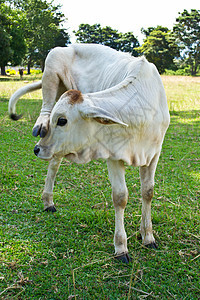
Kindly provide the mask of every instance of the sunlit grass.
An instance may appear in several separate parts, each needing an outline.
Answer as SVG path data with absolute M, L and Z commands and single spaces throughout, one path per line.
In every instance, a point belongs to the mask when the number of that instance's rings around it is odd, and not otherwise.
M 170 111 L 185 111 L 197 109 L 200 109 L 200 77 L 178 76 L 162 76 L 162 78 L 164 85 L 166 91 L 169 108 Z
M 10 98 L 13 93 L 18 89 L 21 87 L 26 85 L 32 82 L 40 80 L 42 76 L 42 74 L 33 75 L 25 76 L 24 77 L 22 81 L 21 79 L 20 81 L 19 76 L 8 76 L 0 77 L 0 92 L 1 98 Z M 42 94 L 41 90 L 36 91 L 25 95 L 20 99 L 42 99 Z

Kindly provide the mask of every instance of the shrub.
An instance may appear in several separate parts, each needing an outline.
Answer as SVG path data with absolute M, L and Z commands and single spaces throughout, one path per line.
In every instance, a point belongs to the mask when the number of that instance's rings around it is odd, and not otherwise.
M 43 72 L 41 70 L 37 69 L 31 69 L 30 72 L 32 74 L 40 74 Z M 27 75 L 27 71 L 23 71 L 25 72 L 23 73 Z
M 31 69 L 31 74 L 38 74 L 42 73 L 42 71 L 38 69 L 33 69 L 32 71 Z
M 179 69 L 175 71 L 173 70 L 168 70 L 166 69 L 164 73 L 164 75 L 176 75 L 183 76 L 187 76 L 191 75 L 190 71 L 188 67 L 187 67 L 183 69 Z
M 16 75 L 16 71 L 11 69 L 7 69 L 6 72 L 8 75 Z

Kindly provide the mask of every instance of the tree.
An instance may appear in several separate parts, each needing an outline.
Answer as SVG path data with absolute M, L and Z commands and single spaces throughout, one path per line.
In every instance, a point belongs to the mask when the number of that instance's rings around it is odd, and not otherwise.
M 139 42 L 138 42 L 137 38 L 135 38 L 132 32 L 125 33 L 125 34 L 121 33 L 114 29 L 108 26 L 102 28 L 100 24 L 88 25 L 90 24 L 80 24 L 79 27 L 78 31 L 74 31 L 75 35 L 77 38 L 77 42 L 86 43 L 92 43 L 105 45 L 117 50 L 119 50 L 125 52 L 130 52 L 133 56 L 138 56 L 138 54 L 136 50 L 135 52 L 135 48 L 139 46 Z
M 63 13 L 61 13 L 59 4 L 58 6 L 53 5 L 53 1 L 49 2 L 46 0 L 14 0 L 15 6 L 21 9 L 24 13 L 26 17 L 26 24 L 24 28 L 25 35 L 27 46 L 28 51 L 27 52 L 26 58 L 28 65 L 28 73 L 30 73 L 30 67 L 34 64 L 39 64 L 43 70 L 44 67 L 44 62 L 46 57 L 48 53 L 53 47 L 58 46 L 66 46 L 69 42 L 69 35 L 65 29 L 61 27 L 62 24 L 66 19 Z
M 144 54 L 149 61 L 155 64 L 158 69 L 160 73 L 162 73 L 168 68 L 172 68 L 174 67 L 174 63 L 173 61 L 175 57 L 179 56 L 179 49 L 172 34 L 168 29 L 168 28 L 160 26 L 155 27 L 157 28 L 152 28 L 152 27 L 146 30 L 142 29 L 142 32 L 146 34 L 146 38 L 142 46 L 136 49 L 138 51 L 142 54 Z
M 1 75 L 6 75 L 5 68 L 9 60 L 12 55 L 12 50 L 10 46 L 10 37 L 9 35 L 1 25 L 0 28 L 0 37 L 1 35 L 0 44 L 0 59 Z
M 49 2 L 48 0 L 0 0 L 0 32 L 1 36 L 0 41 L 0 59 L 1 73 L 5 75 L 5 67 L 9 61 L 13 65 L 17 65 L 21 63 L 24 58 L 28 65 L 28 72 L 29 74 L 31 65 L 36 64 L 40 65 L 43 70 L 44 66 L 44 63 L 46 56 L 51 49 L 56 46 L 64 46 L 70 42 L 69 35 L 66 30 L 62 27 L 62 23 L 66 20 L 64 15 L 60 10 L 60 6 L 53 5 L 53 1 Z
M 139 42 L 135 36 L 134 36 L 132 32 L 128 32 L 124 34 L 120 34 L 119 43 L 120 43 L 119 50 L 121 50 L 123 52 L 128 52 L 132 54 L 133 56 L 137 57 L 139 54 L 137 50 L 136 49 L 140 46 Z
M 94 44 L 102 43 L 103 40 L 101 34 L 101 28 L 100 24 L 88 25 L 90 24 L 80 24 L 79 27 L 80 28 L 76 31 L 72 31 L 74 32 L 76 37 L 77 37 L 77 42 L 84 43 L 96 43 Z
M 22 26 L 23 14 L 21 11 L 14 9 L 4 3 L 6 1 L 0 1 L 0 37 L 1 35 L 0 44 L 0 57 L 1 75 L 5 75 L 5 67 L 9 61 L 12 65 L 16 65 L 20 64 L 26 52 L 26 45 Z
M 150 34 L 152 31 L 156 29 L 156 27 L 149 27 L 146 29 L 142 27 L 141 29 L 141 33 L 145 35 L 146 37 L 147 38 Z
M 176 19 L 176 23 L 173 29 L 174 34 L 177 39 L 177 41 L 182 49 L 182 56 L 185 62 L 190 66 L 192 75 L 196 75 L 197 74 L 197 70 L 200 62 L 200 10 L 198 10 L 192 9 L 190 13 L 186 10 L 185 10 L 181 13 L 179 13 L 180 16 Z

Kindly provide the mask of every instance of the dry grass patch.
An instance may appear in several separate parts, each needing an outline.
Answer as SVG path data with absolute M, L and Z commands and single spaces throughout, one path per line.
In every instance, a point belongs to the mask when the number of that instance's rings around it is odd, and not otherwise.
M 169 110 L 172 111 L 184 111 L 193 110 L 199 108 L 200 108 L 200 77 L 180 76 L 164 76 L 163 74 L 162 78 L 166 92 L 169 105 Z

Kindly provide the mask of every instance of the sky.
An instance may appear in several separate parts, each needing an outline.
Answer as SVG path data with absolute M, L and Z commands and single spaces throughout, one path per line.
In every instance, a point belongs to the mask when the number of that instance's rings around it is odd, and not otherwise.
M 190 11 L 192 9 L 200 9 L 200 0 L 142 0 L 100 0 L 96 1 L 94 0 L 57 0 L 54 2 L 62 5 L 62 11 L 68 19 L 67 25 L 68 31 L 71 36 L 71 41 L 75 42 L 72 32 L 74 30 L 78 30 L 79 24 L 83 23 L 87 23 L 91 25 L 98 23 L 103 27 L 108 26 L 121 32 L 124 33 L 131 31 L 138 39 L 140 43 L 143 41 L 144 37 L 141 33 L 141 28 L 155 27 L 158 25 L 164 26 L 172 29 L 178 15 L 178 12 L 183 12 L 184 8 Z

